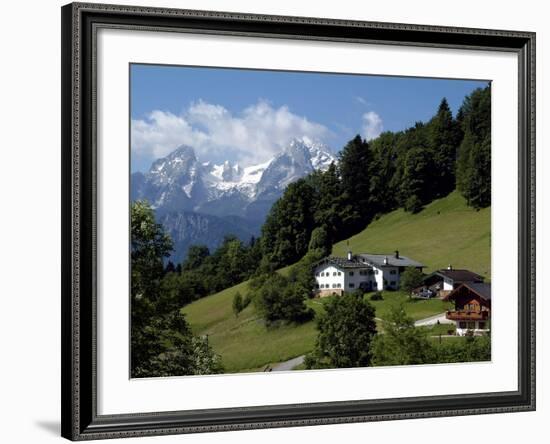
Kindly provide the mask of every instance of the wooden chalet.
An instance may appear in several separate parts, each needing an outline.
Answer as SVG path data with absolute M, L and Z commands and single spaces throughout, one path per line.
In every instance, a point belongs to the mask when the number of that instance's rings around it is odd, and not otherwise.
M 468 282 L 461 284 L 444 297 L 443 300 L 453 301 L 455 306 L 453 310 L 447 311 L 446 316 L 447 319 L 455 322 L 457 335 L 463 336 L 469 331 L 474 334 L 481 334 L 488 331 L 489 327 L 491 307 L 491 285 L 487 283 L 477 282 Z

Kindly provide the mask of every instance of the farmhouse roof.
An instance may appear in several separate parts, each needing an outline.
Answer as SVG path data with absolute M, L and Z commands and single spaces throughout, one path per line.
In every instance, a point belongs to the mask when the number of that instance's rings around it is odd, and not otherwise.
M 349 260 L 346 258 L 330 256 L 330 257 L 325 258 L 318 262 L 315 266 L 325 265 L 323 264 L 333 265 L 339 268 L 348 269 L 361 268 L 363 269 L 371 267 L 369 265 L 362 262 L 357 259 L 357 256 L 353 256 L 351 260 Z
M 486 301 L 491 301 L 491 284 L 487 283 L 475 282 L 468 282 L 462 284 L 458 287 L 451 291 L 443 300 L 452 300 L 465 288 L 476 294 Z
M 404 256 L 397 254 L 373 254 L 363 253 L 358 255 L 361 259 L 378 267 L 388 266 L 411 267 L 426 267 L 421 263 Z
M 484 278 L 480 275 L 465 269 L 442 269 L 437 271 L 433 273 L 450 279 L 454 282 L 460 283 L 461 282 L 483 282 Z

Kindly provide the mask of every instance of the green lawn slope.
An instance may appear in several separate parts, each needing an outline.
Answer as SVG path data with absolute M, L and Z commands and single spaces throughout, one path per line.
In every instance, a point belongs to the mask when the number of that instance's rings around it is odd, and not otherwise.
M 403 254 L 427 265 L 427 272 L 446 267 L 450 263 L 456 268 L 466 268 L 490 278 L 490 208 L 479 211 L 467 207 L 463 198 L 456 192 L 429 205 L 415 216 L 398 210 L 383 216 L 369 225 L 365 230 L 349 239 L 349 246 L 354 252 L 391 253 L 397 249 Z M 195 334 L 207 335 L 214 350 L 220 355 L 227 373 L 263 370 L 267 365 L 284 361 L 308 352 L 313 348 L 317 334 L 314 321 L 297 326 L 290 325 L 276 328 L 267 328 L 252 306 L 248 307 L 236 317 L 232 310 L 232 298 L 238 290 L 244 297 L 249 283 L 245 282 L 194 302 L 182 309 Z M 411 300 L 402 292 L 384 292 L 384 300 L 373 302 L 377 317 L 384 319 L 392 305 L 402 302 L 411 317 L 419 319 L 444 311 L 447 307 L 441 300 L 422 301 Z M 347 240 L 334 245 L 333 255 L 345 255 L 348 248 Z M 317 312 L 321 311 L 325 299 L 308 300 L 308 305 Z M 289 267 L 280 271 L 286 272 Z
M 366 252 L 371 253 L 393 253 L 396 249 L 403 255 L 419 261 L 426 265 L 425 273 L 441 268 L 445 268 L 450 264 L 455 268 L 466 268 L 490 279 L 490 230 L 491 224 L 489 208 L 477 211 L 467 206 L 463 197 L 456 191 L 446 197 L 435 201 L 417 214 L 412 215 L 401 209 L 390 213 L 373 222 L 360 233 L 334 245 L 332 254 L 344 256 L 350 247 L 354 253 Z

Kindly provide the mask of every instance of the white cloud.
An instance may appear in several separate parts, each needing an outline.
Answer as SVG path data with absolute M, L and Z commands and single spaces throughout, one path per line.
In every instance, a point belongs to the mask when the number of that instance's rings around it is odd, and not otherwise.
M 363 120 L 363 124 L 362 128 L 363 132 L 363 137 L 367 140 L 371 140 L 379 136 L 383 130 L 383 122 L 381 118 L 377 113 L 373 111 L 368 112 L 363 114 L 362 118 Z
M 144 119 L 132 120 L 132 155 L 143 160 L 153 160 L 166 155 L 182 144 L 192 146 L 200 159 L 217 161 L 227 159 L 236 160 L 245 165 L 266 160 L 278 152 L 294 137 L 308 137 L 314 140 L 325 140 L 331 132 L 324 126 L 292 113 L 286 105 L 275 109 L 270 103 L 261 100 L 237 114 L 233 114 L 223 106 L 200 101 L 191 104 L 181 115 L 158 110 L 152 112 Z

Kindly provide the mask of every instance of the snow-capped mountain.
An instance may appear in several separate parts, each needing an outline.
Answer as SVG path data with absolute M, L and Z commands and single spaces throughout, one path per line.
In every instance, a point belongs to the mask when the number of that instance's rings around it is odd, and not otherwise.
M 306 140 L 293 139 L 275 158 L 261 164 L 244 167 L 228 161 L 218 165 L 210 162 L 201 163 L 191 147 L 182 145 L 167 156 L 157 160 L 153 163 L 148 173 L 133 173 L 132 178 L 132 200 L 141 199 L 148 199 L 154 208 L 160 211 L 193 211 L 211 213 L 208 209 L 210 203 L 226 199 L 242 201 L 243 206 L 263 198 L 267 195 L 280 194 L 291 183 L 317 169 L 325 170 L 335 158 L 326 146 Z M 237 207 L 222 213 L 242 216 L 242 204 Z M 214 210 L 213 214 L 220 213 Z
M 257 234 L 271 206 L 289 184 L 317 169 L 326 170 L 332 162 L 336 161 L 329 148 L 322 144 L 313 142 L 305 138 L 292 140 L 282 151 L 269 161 L 256 165 L 242 167 L 236 163 L 226 161 L 221 164 L 200 161 L 191 147 L 182 145 L 167 156 L 155 161 L 147 173 L 133 173 L 131 179 L 131 200 L 146 199 L 150 202 L 177 245 L 181 244 L 182 228 L 187 225 L 182 223 L 180 215 L 193 213 L 220 218 L 232 218 L 227 228 L 234 227 L 237 220 L 241 220 L 240 227 L 247 227 L 246 233 Z M 218 235 L 220 223 L 211 221 L 210 226 L 215 225 Z M 178 229 L 168 221 L 178 219 Z M 208 233 L 201 233 L 200 239 L 208 238 Z M 194 232 L 198 232 L 195 224 Z

